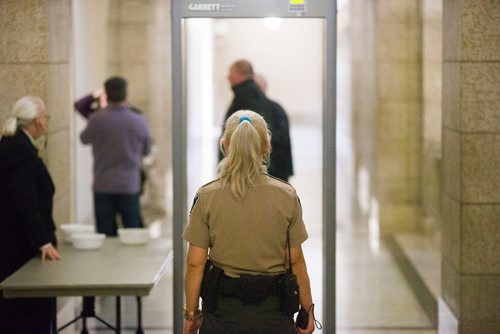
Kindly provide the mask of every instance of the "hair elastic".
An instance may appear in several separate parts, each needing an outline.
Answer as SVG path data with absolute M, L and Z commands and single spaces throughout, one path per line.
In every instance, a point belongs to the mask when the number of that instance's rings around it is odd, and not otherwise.
M 252 123 L 251 119 L 247 116 L 241 116 L 239 120 L 239 123 L 242 123 L 243 121 L 247 121 L 251 123 Z

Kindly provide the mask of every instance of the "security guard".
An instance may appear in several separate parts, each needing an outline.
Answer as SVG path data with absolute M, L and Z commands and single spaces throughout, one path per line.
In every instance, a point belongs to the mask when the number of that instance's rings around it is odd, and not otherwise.
M 198 190 L 183 237 L 189 244 L 185 282 L 186 305 L 184 311 L 185 322 L 184 333 L 197 333 L 199 328 L 201 334 L 242 333 L 312 333 L 314 329 L 313 316 L 310 316 L 305 329 L 296 329 L 293 320 L 293 314 L 282 312 L 281 281 L 288 265 L 287 232 L 289 232 L 291 264 L 300 288 L 300 306 L 312 313 L 313 307 L 309 279 L 301 245 L 308 237 L 302 217 L 302 209 L 295 189 L 289 184 L 266 174 L 266 164 L 271 148 L 267 125 L 261 116 L 252 111 L 240 110 L 227 119 L 220 147 L 226 154 L 219 166 L 219 179 L 205 185 Z M 203 281 L 204 286 L 203 311 L 199 310 L 199 300 Z M 210 261 L 207 266 L 207 255 Z

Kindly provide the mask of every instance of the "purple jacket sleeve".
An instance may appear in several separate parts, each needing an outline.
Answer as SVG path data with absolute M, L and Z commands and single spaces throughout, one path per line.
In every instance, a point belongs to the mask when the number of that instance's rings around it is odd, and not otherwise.
M 88 118 L 92 113 L 96 111 L 97 110 L 92 108 L 92 105 L 94 101 L 94 98 L 91 93 L 78 100 L 74 103 L 74 106 L 75 110 L 79 112 L 84 118 L 88 119 Z

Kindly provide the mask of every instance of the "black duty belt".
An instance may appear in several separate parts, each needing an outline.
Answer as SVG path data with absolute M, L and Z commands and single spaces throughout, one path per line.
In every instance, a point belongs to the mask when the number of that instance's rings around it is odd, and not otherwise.
M 219 292 L 222 297 L 230 297 L 239 299 L 243 302 L 249 304 L 261 304 L 268 296 L 279 296 L 279 288 L 281 285 L 282 279 L 282 275 L 241 275 L 240 278 L 231 278 L 224 274 L 222 274 L 220 278 L 219 287 Z

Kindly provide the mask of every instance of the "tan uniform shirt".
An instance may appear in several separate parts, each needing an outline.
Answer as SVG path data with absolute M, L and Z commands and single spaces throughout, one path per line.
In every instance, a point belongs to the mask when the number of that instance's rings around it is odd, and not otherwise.
M 196 195 L 190 215 L 188 224 L 182 237 L 191 244 L 209 250 L 210 257 L 214 264 L 224 270 L 227 276 L 237 277 L 242 274 L 276 274 L 285 272 L 284 255 L 285 257 L 287 229 L 290 225 L 290 243 L 292 247 L 301 245 L 308 237 L 302 217 L 302 210 L 300 202 L 295 190 L 291 185 L 262 173 L 254 181 L 254 185 L 248 188 L 244 198 L 237 199 L 233 195 L 229 185 L 223 187 L 220 181 L 216 180 L 201 187 Z

